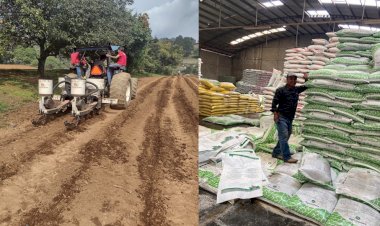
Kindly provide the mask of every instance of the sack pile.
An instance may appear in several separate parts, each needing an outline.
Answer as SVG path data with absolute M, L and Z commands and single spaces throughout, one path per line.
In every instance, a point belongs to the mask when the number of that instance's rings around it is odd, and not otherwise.
M 274 173 L 268 177 L 269 184 L 263 188 L 263 195 L 260 199 L 285 209 L 301 217 L 305 218 L 318 224 L 326 225 L 376 225 L 380 218 L 380 214 L 378 211 L 380 207 L 380 190 L 376 188 L 380 187 L 380 173 L 369 169 L 357 168 L 353 168 L 346 173 L 338 171 L 330 166 L 325 158 L 318 154 L 305 152 L 302 157 L 296 156 L 301 152 L 294 155 L 295 159 L 300 159 L 298 164 L 294 164 L 284 163 L 280 164 L 274 169 Z M 345 208 L 341 208 L 343 203 L 347 205 Z
M 285 84 L 285 78 L 282 76 L 281 71 L 279 71 L 275 69 L 273 69 L 273 72 L 271 77 L 267 85 L 267 86 L 262 88 L 262 93 L 264 97 L 264 111 L 270 111 L 272 103 L 275 93 L 276 89 Z
M 265 87 L 268 83 L 272 76 L 272 72 L 260 70 L 252 69 L 246 69 L 243 71 L 242 80 L 236 83 L 237 87 L 236 91 L 243 94 L 247 94 L 250 92 L 252 92 L 256 94 L 262 94 L 262 92 L 261 87 Z
M 305 81 L 303 77 L 304 75 L 316 70 L 323 68 L 327 63 L 330 59 L 335 57 L 335 55 L 329 52 L 330 42 L 324 39 L 312 39 L 312 44 L 307 47 L 303 48 L 294 48 L 286 50 L 286 54 L 284 66 L 284 74 L 294 73 L 298 76 L 297 82 L 297 86 L 304 85 Z M 303 118 L 301 112 L 305 104 L 304 100 L 306 96 L 303 92 L 300 96 L 297 108 L 296 118 Z
M 236 88 L 232 83 L 224 82 L 214 82 L 205 79 L 201 79 L 199 87 L 199 105 L 200 115 L 205 116 L 214 116 L 230 114 L 244 114 L 251 113 L 262 112 L 263 110 L 259 105 L 258 97 L 246 94 L 241 94 L 234 91 Z
M 380 75 L 375 63 L 379 44 L 374 44 L 379 41 L 374 35 L 374 31 L 345 29 L 336 32 L 336 37 L 330 37 L 330 43 L 336 43 L 336 57 L 332 59 L 321 69 L 309 73 L 309 81 L 305 84 L 309 87 L 305 92 L 307 96 L 306 100 L 307 104 L 303 110 L 305 117 L 303 135 L 305 139 L 302 144 L 309 151 L 318 153 L 328 158 L 331 164 L 341 170 L 347 170 L 355 166 L 365 167 L 380 172 L 380 93 Z

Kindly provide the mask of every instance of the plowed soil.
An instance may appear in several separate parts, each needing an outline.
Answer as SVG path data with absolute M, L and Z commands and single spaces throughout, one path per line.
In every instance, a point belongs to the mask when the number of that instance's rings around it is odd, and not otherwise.
M 72 119 L 70 115 L 64 115 L 40 127 L 32 127 L 30 120 L 36 116 L 37 103 L 30 104 L 23 109 L 7 116 L 13 127 L 0 129 L 0 225 L 137 225 L 198 225 L 197 143 L 198 127 L 198 101 L 196 89 L 197 79 L 191 76 L 169 77 L 141 78 L 136 99 L 132 101 L 125 111 L 113 110 L 107 107 L 100 114 L 81 123 L 78 129 L 71 131 L 66 131 L 63 121 Z

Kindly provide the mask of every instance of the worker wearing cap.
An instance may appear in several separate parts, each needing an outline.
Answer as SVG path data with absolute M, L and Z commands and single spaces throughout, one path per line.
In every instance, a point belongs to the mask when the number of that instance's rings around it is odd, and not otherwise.
M 288 141 L 290 137 L 292 130 L 292 122 L 295 115 L 299 97 L 299 94 L 306 90 L 308 88 L 305 86 L 300 86 L 296 87 L 297 77 L 295 74 L 287 74 L 286 85 L 277 89 L 273 98 L 271 111 L 274 113 L 274 121 L 275 121 L 278 133 L 278 140 L 277 144 L 273 150 L 272 155 L 275 158 L 283 159 L 285 162 L 292 163 L 297 163 L 298 160 L 292 158 L 290 152 Z M 304 75 L 305 80 L 307 80 L 307 74 Z
M 108 66 L 107 73 L 108 83 L 111 84 L 111 82 L 114 70 L 117 68 L 124 68 L 124 70 L 126 70 L 127 62 L 127 56 L 124 52 L 124 48 L 123 47 L 119 47 L 118 50 L 118 54 L 115 56 L 109 55 L 111 54 L 106 54 L 106 56 L 115 59 L 117 59 L 117 63 L 111 64 Z

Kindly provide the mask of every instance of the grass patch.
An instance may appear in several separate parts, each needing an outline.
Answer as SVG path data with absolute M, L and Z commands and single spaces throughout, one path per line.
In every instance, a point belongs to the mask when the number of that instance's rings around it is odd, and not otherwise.
M 5 114 L 10 111 L 15 111 L 25 104 L 30 102 L 37 101 L 38 97 L 38 75 L 37 70 L 15 70 L 0 70 L 0 119 Z M 55 79 L 57 82 L 57 77 L 60 76 L 62 71 L 55 70 L 49 75 L 50 70 L 46 72 L 49 78 Z
M 0 102 L 0 113 L 5 112 L 8 110 L 9 106 L 7 104 Z

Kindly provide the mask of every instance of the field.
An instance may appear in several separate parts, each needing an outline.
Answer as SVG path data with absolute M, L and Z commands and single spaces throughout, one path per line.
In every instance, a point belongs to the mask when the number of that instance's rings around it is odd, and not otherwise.
M 32 72 L 12 73 L 1 74 L 0 90 L 10 96 L 17 96 L 18 107 L 12 104 L 12 98 L 6 102 L 0 98 L 1 103 L 7 103 L 9 107 L 0 113 L 3 125 L 0 129 L 0 201 L 0 225 L 160 225 L 198 225 L 197 143 L 198 105 L 196 84 L 197 80 L 195 76 L 168 76 L 140 78 L 137 96 L 124 111 L 116 110 L 105 107 L 101 114 L 85 121 L 75 131 L 66 131 L 63 121 L 73 118 L 69 115 L 64 115 L 42 127 L 32 127 L 30 120 L 37 116 L 38 106 L 35 100 L 37 79 Z M 20 87 L 19 91 L 12 89 L 5 92 L 3 88 L 9 86 Z M 14 95 L 21 90 L 26 90 L 21 96 Z

